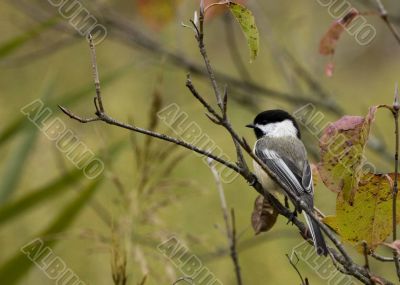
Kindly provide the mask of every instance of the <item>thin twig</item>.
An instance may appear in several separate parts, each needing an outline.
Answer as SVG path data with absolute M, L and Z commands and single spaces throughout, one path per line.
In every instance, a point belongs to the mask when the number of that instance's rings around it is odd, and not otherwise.
M 397 241 L 397 206 L 398 184 L 398 180 L 399 172 L 398 168 L 399 148 L 399 113 L 400 107 L 398 87 L 396 83 L 393 105 L 391 106 L 383 104 L 378 106 L 380 108 L 384 108 L 388 109 L 392 114 L 394 119 L 395 131 L 394 129 L 395 137 L 395 145 L 394 164 L 395 162 L 394 169 L 394 176 L 392 196 L 392 237 L 393 241 Z M 393 259 L 389 260 L 387 258 L 381 257 L 382 261 L 394 261 L 397 275 L 400 281 L 400 265 L 399 254 L 397 250 L 393 248 Z M 374 255 L 375 258 L 379 259 L 377 255 Z
M 393 262 L 394 260 L 394 258 L 392 257 L 388 257 L 380 255 L 374 252 L 373 251 L 370 255 L 374 258 L 379 261 L 386 262 Z
M 85 119 L 73 114 L 70 110 L 66 109 L 65 107 L 59 106 L 62 111 L 71 118 L 83 123 L 91 122 L 96 121 L 102 121 L 108 124 L 117 126 L 126 129 L 147 135 L 166 141 L 176 144 L 195 152 L 211 158 L 216 161 L 228 167 L 237 172 L 241 171 L 237 166 L 213 154 L 206 150 L 201 149 L 180 139 L 174 138 L 167 135 L 137 127 L 126 123 L 121 122 L 105 114 L 103 114 L 95 120 L 95 118 Z
M 98 117 L 84 118 L 79 116 L 73 113 L 73 112 L 62 106 L 58 105 L 58 106 L 61 110 L 64 113 L 71 118 L 76 120 L 80 122 L 81 123 L 88 123 L 101 120 L 102 119 Z
M 204 33 L 203 35 L 204 27 L 204 12 L 201 8 L 200 12 L 199 23 L 199 29 L 197 29 L 197 26 L 192 22 L 193 23 L 196 30 L 197 31 L 195 35 L 197 40 L 200 52 L 201 53 L 208 73 L 210 77 L 210 80 L 212 84 L 217 101 L 217 103 L 221 110 L 223 110 L 223 100 L 217 82 L 215 78 L 215 75 L 211 67 L 210 61 L 206 52 L 204 41 Z
M 391 22 L 389 19 L 388 14 L 381 0 L 376 0 L 376 2 L 378 6 L 380 12 L 380 16 L 382 19 L 386 24 L 390 31 L 391 32 L 398 43 L 399 45 L 400 43 L 400 35 L 396 28 Z
M 98 109 L 96 104 L 95 103 L 97 111 L 97 112 L 102 113 L 106 112 L 105 111 L 103 105 L 100 88 L 99 74 L 98 70 L 97 63 L 96 53 L 93 41 L 93 38 L 91 34 L 88 35 L 90 49 L 91 53 L 92 69 L 94 82 L 96 93 L 96 98 L 98 105 Z
M 194 283 L 192 278 L 190 277 L 188 277 L 184 276 L 186 277 L 181 277 L 176 280 L 172 285 L 175 285 L 181 282 L 182 281 L 184 281 L 189 284 L 193 285 Z
M 368 257 L 369 251 L 367 242 L 363 241 L 362 244 L 363 248 L 364 260 L 364 268 L 369 271 L 370 271 L 369 261 Z
M 398 167 L 399 145 L 399 111 L 400 107 L 399 102 L 399 96 L 398 87 L 396 83 L 394 102 L 393 105 L 393 113 L 395 125 L 395 154 L 394 158 L 395 164 L 395 175 L 393 184 L 392 217 L 393 237 L 393 241 L 397 241 L 397 206 L 398 184 Z M 399 255 L 397 250 L 393 248 L 393 256 L 396 269 L 397 275 L 400 281 L 400 268 Z
M 235 213 L 233 208 L 231 208 L 231 214 L 232 234 L 232 244 L 230 249 L 231 253 L 231 257 L 233 261 L 235 266 L 235 270 L 237 278 L 238 284 L 243 284 L 241 274 L 239 263 L 238 255 L 237 250 L 237 241 L 236 226 L 236 222 Z
M 206 160 L 208 163 L 216 183 L 217 189 L 219 196 L 225 224 L 227 240 L 228 240 L 231 258 L 233 262 L 237 283 L 239 285 L 243 285 L 241 274 L 239 262 L 236 245 L 236 230 L 234 212 L 232 208 L 231 215 L 231 220 L 230 222 L 228 209 L 223 187 L 222 182 L 220 176 L 211 159 Z
M 303 277 L 301 273 L 297 267 L 297 266 L 292 260 L 287 253 L 286 256 L 289 261 L 289 262 L 295 270 L 300 278 L 302 283 L 300 284 L 303 285 L 309 285 L 309 282 L 307 278 L 303 279 Z M 297 255 L 294 251 L 294 254 L 298 260 L 299 260 Z M 297 260 L 296 264 L 298 262 Z

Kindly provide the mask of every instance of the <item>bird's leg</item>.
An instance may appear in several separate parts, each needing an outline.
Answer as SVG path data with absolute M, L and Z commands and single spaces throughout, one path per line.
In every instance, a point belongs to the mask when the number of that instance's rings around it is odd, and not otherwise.
M 295 203 L 295 208 L 291 214 L 288 218 L 288 220 L 287 224 L 292 223 L 292 225 L 294 220 L 297 216 L 297 213 L 301 213 L 301 208 L 297 205 Z M 286 208 L 290 209 L 289 204 L 289 200 L 287 196 L 285 196 L 285 204 Z
M 297 216 L 297 210 L 295 209 L 290 215 L 288 218 L 288 220 L 287 224 L 292 223 L 292 225 L 294 220 Z

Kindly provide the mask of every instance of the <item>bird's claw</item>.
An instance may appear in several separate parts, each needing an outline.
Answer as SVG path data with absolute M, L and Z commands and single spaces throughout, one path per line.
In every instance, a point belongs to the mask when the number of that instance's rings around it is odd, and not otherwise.
M 252 177 L 252 180 L 248 182 L 250 186 L 255 186 L 257 182 L 258 181 L 256 176 L 254 174 Z
M 294 223 L 294 219 L 297 218 L 297 212 L 298 211 L 294 210 L 289 217 L 288 220 L 287 224 L 292 223 L 292 224 Z

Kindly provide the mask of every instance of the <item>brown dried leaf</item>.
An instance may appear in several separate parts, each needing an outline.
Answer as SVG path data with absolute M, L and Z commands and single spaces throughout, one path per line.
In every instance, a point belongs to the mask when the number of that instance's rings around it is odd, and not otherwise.
M 336 20 L 333 22 L 328 30 L 322 38 L 320 42 L 319 52 L 323 55 L 333 55 L 335 51 L 337 43 L 340 37 L 343 32 L 350 24 L 355 18 L 359 13 L 355 9 L 351 9 L 342 19 Z
M 336 49 L 337 43 L 345 28 L 349 26 L 352 21 L 359 15 L 359 12 L 352 8 L 342 19 L 337 20 L 332 23 L 328 30 L 322 38 L 320 42 L 319 51 L 320 54 L 333 57 Z M 334 68 L 334 64 L 331 57 L 331 61 L 326 64 L 325 71 L 326 76 L 331 77 L 333 76 Z
M 256 235 L 262 232 L 267 232 L 273 227 L 277 220 L 278 213 L 266 199 L 260 194 L 255 200 L 254 207 L 251 219 L 252 225 Z

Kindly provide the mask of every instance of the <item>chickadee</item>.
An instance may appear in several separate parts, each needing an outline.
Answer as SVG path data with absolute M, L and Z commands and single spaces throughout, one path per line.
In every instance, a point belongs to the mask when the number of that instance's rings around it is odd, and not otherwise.
M 253 150 L 255 155 L 266 165 L 271 172 L 275 174 L 286 187 L 284 189 L 277 183 L 254 161 L 254 170 L 257 178 L 265 190 L 274 193 L 282 193 L 287 197 L 286 192 L 290 191 L 296 195 L 309 206 L 309 210 L 313 210 L 313 205 L 314 193 L 311 168 L 307 159 L 307 154 L 304 145 L 301 140 L 300 130 L 296 121 L 291 115 L 282 110 L 269 110 L 260 113 L 256 117 L 253 124 L 250 124 L 245 127 L 253 128 L 257 139 Z M 327 255 L 328 250 L 319 226 L 316 222 L 303 211 L 304 215 L 312 236 L 315 247 L 319 255 Z

